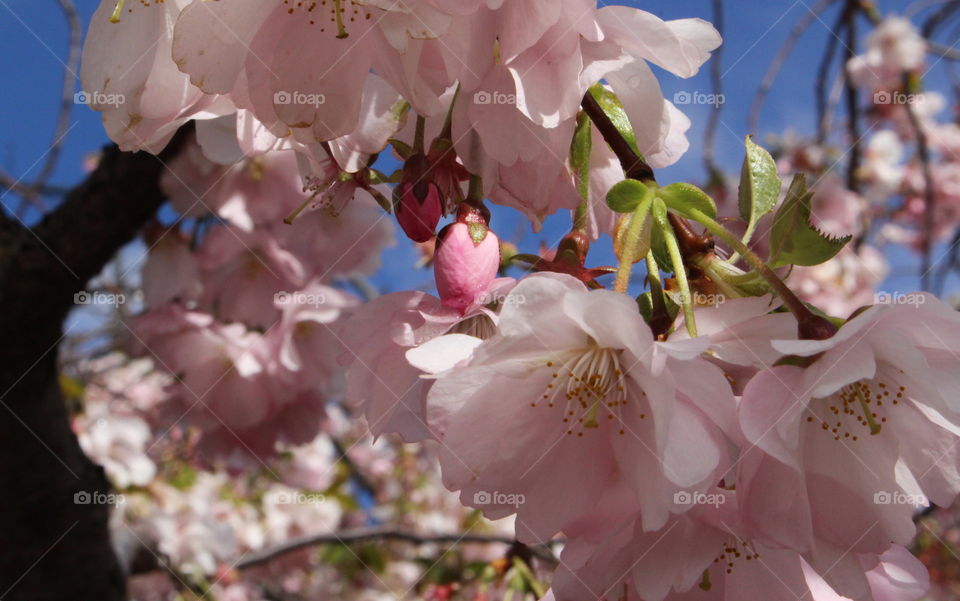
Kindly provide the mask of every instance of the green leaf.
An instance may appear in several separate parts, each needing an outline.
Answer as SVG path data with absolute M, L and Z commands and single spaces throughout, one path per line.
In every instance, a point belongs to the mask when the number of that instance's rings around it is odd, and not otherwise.
M 620 217 L 617 223 L 614 234 L 614 251 L 617 258 L 622 261 L 625 256 L 629 254 L 633 259 L 634 264 L 644 259 L 650 250 L 651 244 L 652 223 L 648 213 L 642 216 L 644 220 L 641 228 L 631 228 L 632 223 L 638 216 L 634 213 L 629 213 Z
M 770 286 L 756 270 L 739 275 L 735 275 L 728 277 L 727 283 L 735 287 L 742 295 L 749 296 L 763 296 L 771 293 Z
M 590 157 L 592 146 L 592 123 L 589 118 L 585 113 L 581 113 L 578 117 L 576 129 L 572 140 L 570 153 L 571 163 L 574 173 L 581 174 L 589 170 Z
M 413 150 L 411 146 L 400 140 L 395 138 L 388 139 L 388 141 L 400 157 L 405 160 L 409 158 L 413 154 Z
M 541 256 L 523 253 L 517 253 L 510 257 L 511 262 L 515 264 L 518 263 L 525 263 L 532 267 L 536 265 L 543 260 Z
M 376 184 L 395 183 L 392 179 L 397 172 L 395 172 L 389 176 L 377 169 L 369 168 L 367 172 L 368 179 L 371 184 Z M 402 169 L 398 172 L 402 175 Z
M 592 149 L 592 122 L 587 114 L 581 111 L 577 120 L 577 125 L 571 145 L 570 154 L 570 162 L 576 177 L 577 188 L 578 194 L 583 201 L 576 211 L 575 226 L 582 230 L 587 225 L 587 215 L 590 186 L 590 161 Z
M 655 225 L 652 229 L 651 236 L 651 250 L 657 263 L 661 266 L 668 266 L 672 264 L 671 258 L 668 251 L 663 230 L 664 227 L 672 227 L 668 221 L 666 207 L 662 200 L 658 198 L 654 202 L 651 211 L 654 217 Z
M 651 207 L 651 212 L 657 225 L 661 229 L 672 228 L 668 218 L 668 213 L 666 203 L 660 198 L 656 198 Z
M 392 201 L 388 199 L 380 192 L 374 188 L 371 187 L 366 190 L 377 202 L 384 211 L 389 214 L 393 212 L 396 200 Z M 394 190 L 400 189 L 399 187 L 395 187 Z
M 686 183 L 675 183 L 658 190 L 657 195 L 662 198 L 668 207 L 686 218 L 692 218 L 686 209 L 693 208 L 707 215 L 712 219 L 716 219 L 717 211 L 714 201 L 703 191 L 694 185 Z
M 612 91 L 597 83 L 590 88 L 590 92 L 621 135 L 627 142 L 635 153 L 641 158 L 643 158 L 637 146 L 635 133 L 630 123 L 626 113 L 620 101 Z
M 631 213 L 635 211 L 642 201 L 651 191 L 647 186 L 636 180 L 628 179 L 618 183 L 609 190 L 606 197 L 606 202 L 609 208 L 614 211 L 620 213 Z
M 810 222 L 812 193 L 807 190 L 805 178 L 802 174 L 798 174 L 791 184 L 784 202 L 775 216 L 773 228 L 771 232 L 770 267 L 778 267 L 789 265 L 811 266 L 821 264 L 836 255 L 851 238 L 851 235 L 840 238 L 834 238 L 817 230 Z
M 782 182 L 778 174 L 775 161 L 767 151 L 752 141 L 751 136 L 745 138 L 746 155 L 743 163 L 739 188 L 739 208 L 741 217 L 748 225 L 744 240 L 748 243 L 756 227 L 758 221 L 775 207 L 782 188 Z

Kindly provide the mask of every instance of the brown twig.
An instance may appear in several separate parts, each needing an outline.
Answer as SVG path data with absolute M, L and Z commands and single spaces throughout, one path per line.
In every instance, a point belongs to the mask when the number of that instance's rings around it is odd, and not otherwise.
M 713 237 L 708 234 L 698 234 L 694 232 L 688 221 L 673 213 L 669 213 L 668 218 L 676 234 L 681 251 L 685 259 L 694 257 L 714 251 L 715 247 L 715 243 Z
M 69 32 L 68 57 L 64 69 L 61 96 L 56 125 L 51 144 L 44 163 L 39 174 L 30 186 L 34 189 L 43 187 L 52 175 L 58 163 L 61 153 L 63 141 L 69 129 L 69 116 L 74 104 L 73 89 L 81 54 L 82 24 L 72 0 L 58 0 L 62 11 L 67 21 Z
M 930 53 L 947 60 L 960 61 L 960 50 L 935 41 L 927 40 L 927 51 Z
M 53 174 L 61 156 L 64 139 L 70 128 L 69 117 L 74 103 L 73 96 L 73 89 L 81 54 L 82 24 L 72 0 L 57 0 L 66 19 L 68 27 L 68 57 L 64 65 L 61 95 L 54 133 L 43 164 L 36 178 L 29 182 L 14 177 L 4 172 L 0 172 L 0 187 L 19 196 L 21 200 L 16 209 L 6 206 L 0 207 L 0 219 L 4 218 L 3 211 L 18 215 L 22 214 L 28 205 L 33 205 L 41 211 L 47 210 L 42 199 L 46 196 L 61 196 L 68 191 L 63 188 L 49 186 L 48 181 Z
M 0 188 L 4 189 L 15 194 L 32 203 L 35 202 L 38 197 L 37 191 L 26 184 L 3 171 L 0 171 Z M 6 212 L 19 214 L 20 211 L 16 211 L 12 209 L 4 203 L 0 208 L 0 219 L 8 219 Z
M 926 20 L 921 28 L 921 33 L 925 38 L 930 39 L 933 37 L 939 27 L 956 12 L 960 9 L 960 0 L 951 0 L 942 6 L 936 11 Z
M 924 23 L 921 29 L 921 34 L 927 40 L 928 52 L 948 60 L 960 60 L 960 51 L 953 46 L 949 46 L 935 41 L 933 38 L 937 30 L 952 16 L 960 9 L 960 0 L 952 0 L 946 3 L 931 15 Z
M 807 14 L 794 25 L 784 43 L 778 51 L 767 70 L 755 96 L 748 115 L 748 130 L 755 134 L 759 134 L 759 120 L 763 104 L 769 94 L 778 75 L 797 42 L 818 15 L 837 0 L 822 0 L 809 10 Z
M 652 168 L 639 156 L 622 136 L 591 93 L 587 92 L 582 101 L 582 107 L 618 158 L 627 177 L 641 181 L 656 181 Z
M 376 527 L 378 528 L 361 528 L 332 533 L 305 536 L 292 539 L 274 547 L 246 555 L 243 559 L 235 565 L 236 569 L 243 570 L 261 566 L 287 554 L 306 548 L 321 545 L 353 544 L 374 541 L 399 541 L 416 545 L 435 544 L 499 544 L 513 546 L 517 542 L 513 537 L 498 535 L 462 533 L 424 535 L 397 529 Z M 559 563 L 552 550 L 552 546 L 563 542 L 557 539 L 544 544 L 528 547 L 533 555 L 543 561 L 555 565 Z
M 960 268 L 960 231 L 958 229 L 950 243 L 948 255 L 938 271 L 936 281 L 933 285 L 933 293 L 938 296 L 942 295 L 944 290 L 947 278 L 950 272 Z
M 817 70 L 816 89 L 815 93 L 817 121 L 817 143 L 822 144 L 827 138 L 829 134 L 828 126 L 830 121 L 828 111 L 829 107 L 828 92 L 827 88 L 830 69 L 837 51 L 839 37 L 843 30 L 848 25 L 847 18 L 849 14 L 849 5 L 851 0 L 847 0 L 847 6 L 840 13 L 828 39 L 827 44 Z
M 917 140 L 917 156 L 921 164 L 925 184 L 924 197 L 925 204 L 924 208 L 923 231 L 921 242 L 921 253 L 922 257 L 920 281 L 921 288 L 928 291 L 931 289 L 932 253 L 933 241 L 935 198 L 935 184 L 931 166 L 929 143 L 926 133 L 912 104 L 907 102 L 904 106 Z
M 710 113 L 706 127 L 704 137 L 703 159 L 708 176 L 711 180 L 720 173 L 715 160 L 715 144 L 716 134 L 724 104 L 718 102 Z M 714 99 L 722 98 L 723 92 L 721 63 L 723 44 L 713 52 L 710 71 L 712 91 Z M 723 38 L 724 32 L 724 13 L 723 0 L 713 0 L 713 25 Z
M 850 77 L 845 65 L 848 61 L 854 57 L 858 41 L 857 16 L 862 8 L 859 0 L 847 0 L 844 16 L 846 32 L 845 49 L 845 59 L 843 69 L 844 75 L 847 111 L 847 128 L 850 139 L 850 157 L 847 168 L 847 177 L 846 184 L 848 189 L 859 194 L 860 188 L 858 176 L 863 156 L 861 139 L 862 135 L 860 128 L 860 109 L 859 90 Z

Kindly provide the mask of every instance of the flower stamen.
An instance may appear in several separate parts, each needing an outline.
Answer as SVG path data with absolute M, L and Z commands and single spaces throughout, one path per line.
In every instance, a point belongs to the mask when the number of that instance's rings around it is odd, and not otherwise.
M 555 361 L 547 361 L 546 366 L 553 369 L 551 380 L 539 402 L 546 402 L 548 408 L 557 407 L 556 396 L 562 393 L 566 402 L 562 406 L 561 422 L 566 426 L 566 434 L 584 437 L 584 430 L 597 430 L 602 423 L 617 420 L 623 425 L 622 408 L 627 406 L 625 376 L 620 364 L 620 351 L 606 348 L 592 347 L 570 353 L 557 367 Z M 605 408 L 607 420 L 600 419 Z M 538 401 L 530 403 L 531 407 L 537 407 Z M 625 434 L 625 429 L 619 428 L 619 434 Z M 644 419 L 645 415 L 641 413 L 639 418 Z
M 124 0 L 117 0 L 114 10 L 109 19 L 110 23 L 119 23 L 124 4 Z
M 826 398 L 826 409 L 839 421 L 833 422 L 829 421 L 830 417 L 822 417 L 813 407 L 806 421 L 819 424 L 821 429 L 831 434 L 835 440 L 847 439 L 855 442 L 861 439 L 849 422 L 850 418 L 855 419 L 858 426 L 868 429 L 870 435 L 879 435 L 888 418 L 880 413 L 886 400 L 894 406 L 898 405 L 903 398 L 906 389 L 901 385 L 894 398 L 887 383 L 875 380 L 863 380 L 845 386 L 832 396 Z

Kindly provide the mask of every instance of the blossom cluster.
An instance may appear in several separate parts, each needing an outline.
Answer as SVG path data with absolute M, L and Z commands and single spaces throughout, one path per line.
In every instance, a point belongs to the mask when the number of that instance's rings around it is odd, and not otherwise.
M 871 303 L 891 270 L 882 249 L 900 246 L 921 254 L 926 247 L 952 241 L 958 229 L 958 189 L 960 130 L 952 119 L 943 119 L 948 100 L 939 92 L 923 89 L 920 82 L 931 66 L 926 56 L 928 46 L 917 27 L 904 17 L 892 16 L 883 20 L 867 38 L 865 51 L 848 61 L 846 68 L 852 83 L 866 102 L 863 109 L 868 127 L 863 137 L 863 157 L 855 171 L 840 173 L 851 139 L 836 143 L 799 138 L 794 131 L 774 139 L 781 172 L 804 172 L 815 181 L 814 218 L 820 228 L 835 235 L 852 235 L 857 242 L 844 249 L 835 261 L 811 267 L 798 267 L 791 275 L 790 283 L 804 299 L 835 315 L 848 315 L 859 307 Z
M 204 434 L 197 452 L 214 457 L 234 456 L 238 462 L 273 453 L 277 442 L 299 444 L 311 440 L 319 430 L 325 403 L 340 396 L 344 382 L 332 350 L 337 346 L 336 322 L 360 300 L 350 292 L 331 286 L 335 281 L 376 271 L 381 250 L 394 242 L 389 223 L 378 219 L 377 203 L 362 190 L 341 212 L 315 211 L 305 214 L 294 229 L 281 220 L 304 199 L 294 152 L 280 151 L 225 166 L 208 159 L 193 142 L 170 165 L 162 183 L 180 217 L 169 227 L 156 223 L 147 234 L 148 254 L 141 273 L 146 310 L 128 323 L 129 348 L 152 359 L 177 377 L 173 386 L 182 417 L 177 426 L 197 426 Z
M 417 151 L 443 155 L 445 141 L 469 172 L 483 177 L 484 191 L 492 201 L 521 209 L 534 220 L 579 203 L 575 182 L 566 159 L 581 100 L 588 88 L 602 78 L 616 91 L 636 130 L 635 145 L 654 167 L 674 163 L 686 149 L 689 120 L 663 96 L 648 61 L 681 77 L 692 76 L 721 40 L 710 24 L 698 19 L 664 21 L 647 12 L 620 6 L 599 7 L 591 0 L 493 2 L 489 0 L 370 2 L 332 0 L 325 2 L 169 2 L 102 2 L 92 21 L 83 57 L 82 86 L 93 98 L 121 94 L 125 102 L 90 106 L 102 113 L 106 131 L 123 149 L 160 151 L 181 125 L 192 119 L 207 156 L 229 160 L 287 147 L 298 152 L 304 174 L 322 202 L 340 208 L 356 187 L 370 185 L 364 167 L 402 127 L 410 110 L 425 119 L 429 139 L 439 142 Z M 451 192 L 458 179 L 441 161 L 435 181 L 441 191 Z M 439 215 L 441 209 L 427 207 L 423 213 Z
M 757 586 L 770 598 L 915 598 L 924 588 L 924 568 L 902 548 L 914 537 L 913 512 L 928 504 L 949 505 L 960 491 L 956 440 L 959 417 L 949 382 L 960 317 L 930 296 L 922 306 L 874 306 L 853 319 L 828 341 L 798 341 L 790 315 L 771 313 L 768 298 L 740 299 L 696 310 L 701 337 L 657 340 L 626 295 L 588 288 L 570 276 L 542 274 L 523 278 L 505 298 L 494 329 L 483 338 L 454 332 L 430 340 L 405 353 L 409 362 L 432 376 L 421 416 L 401 433 L 411 436 L 424 425 L 440 443 L 444 483 L 461 493 L 461 501 L 495 518 L 516 514 L 518 538 L 533 545 L 563 532 L 568 538 L 553 591 L 556 599 L 617 598 L 665 599 L 701 588 L 722 599 L 749 599 Z M 391 341 L 382 352 L 400 353 Z M 490 500 L 484 491 L 502 493 Z
M 507 537 L 512 521 L 488 522 L 463 506 L 440 483 L 435 454 L 426 448 L 410 449 L 382 440 L 374 443 L 358 421 L 333 408 L 324 420 L 321 432 L 305 444 L 283 446 L 282 453 L 241 471 L 210 468 L 196 461 L 195 438 L 164 435 L 170 421 L 169 377 L 148 359 L 131 359 L 117 352 L 99 359 L 83 362 L 72 370 L 70 386 L 83 410 L 72 421 L 84 450 L 105 469 L 117 492 L 107 497 L 79 501 L 114 503 L 111 532 L 116 551 L 130 577 L 129 598 L 145 600 L 174 600 L 187 582 L 222 600 L 257 601 L 279 594 L 336 599 L 391 599 L 416 592 L 424 598 L 441 598 L 449 583 L 426 572 L 425 566 L 446 562 L 453 571 L 458 563 L 495 561 L 501 554 L 498 544 L 470 546 L 448 558 L 446 549 L 423 546 L 413 555 L 401 544 L 361 545 L 350 551 L 337 537 L 375 521 L 425 537 L 470 529 L 473 533 Z M 327 536 L 327 548 L 286 550 L 270 562 L 252 562 L 255 555 L 280 548 L 303 536 Z M 461 590 L 485 588 L 494 591 L 503 588 L 503 573 L 474 574 L 474 582 L 460 581 Z M 371 503 L 358 503 L 357 487 L 368 487 Z M 366 565 L 383 565 L 368 572 Z
M 415 503 L 403 489 L 404 441 L 436 454 L 442 486 L 458 494 L 460 504 L 508 527 L 524 549 L 565 542 L 548 592 L 518 563 L 520 589 L 555 601 L 724 599 L 913 601 L 925 594 L 929 577 L 908 548 L 917 533 L 913 514 L 927 507 L 952 505 L 960 492 L 959 314 L 927 292 L 910 294 L 910 302 L 885 302 L 872 293 L 885 268 L 864 238 L 876 198 L 905 195 L 904 215 L 929 189 L 890 149 L 914 136 L 957 136 L 926 113 L 879 106 L 924 60 L 923 40 L 899 19 L 881 25 L 849 67 L 857 83 L 875 92 L 876 113 L 892 127 L 871 140 L 858 191 L 831 173 L 823 147 L 799 144 L 780 149 L 778 161 L 749 138 L 737 196 L 741 233 L 726 229 L 713 198 L 687 182 L 660 186 L 651 170 L 674 163 L 686 150 L 689 120 L 663 96 L 649 62 L 681 77 L 693 76 L 721 41 L 715 29 L 700 19 L 664 21 L 642 10 L 581 0 L 108 1 L 101 2 L 84 49 L 83 89 L 125 101 L 98 105 L 107 131 L 123 149 L 159 152 L 180 132 L 180 146 L 162 181 L 177 221 L 149 227 L 142 279 L 146 309 L 128 323 L 130 349 L 170 375 L 154 418 L 165 440 L 198 464 L 280 472 L 275 481 L 255 485 L 208 473 L 184 489 L 158 484 L 141 506 L 123 510 L 144 523 L 140 533 L 184 571 L 209 576 L 234 557 L 297 535 L 357 524 L 341 503 L 292 509 L 277 501 L 302 489 L 340 493 L 329 428 L 349 413 L 390 452 L 370 451 L 387 494 Z M 81 423 L 81 440 L 120 486 L 146 486 L 156 475 L 144 423 L 128 420 L 106 434 Z M 394 239 L 388 212 L 433 263 L 436 295 L 417 289 L 378 296 L 349 283 L 376 270 L 380 254 Z M 574 224 L 556 248 L 537 256 L 505 252 L 485 201 L 517 209 L 537 230 L 548 215 L 569 209 Z M 314 568 L 276 577 L 303 594 L 339 598 Z M 618 267 L 587 267 L 588 251 L 604 235 L 611 237 Z M 937 225 L 953 229 L 947 200 L 921 201 L 918 208 L 944 212 Z M 226 503 L 231 487 L 259 499 L 257 506 Z M 646 291 L 630 295 L 634 264 L 642 262 Z M 385 174 L 378 156 L 389 151 L 400 168 Z M 393 520 L 443 521 L 430 512 Z M 449 506 L 450 497 L 440 492 L 426 504 Z M 523 265 L 529 272 L 510 278 L 506 269 Z M 598 279 L 616 271 L 612 291 Z M 436 475 L 422 460 L 410 468 Z M 779 176 L 800 173 L 787 188 Z

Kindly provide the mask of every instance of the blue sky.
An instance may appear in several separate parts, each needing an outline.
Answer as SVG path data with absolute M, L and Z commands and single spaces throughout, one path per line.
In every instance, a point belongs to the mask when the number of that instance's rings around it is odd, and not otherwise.
M 5 117 L 0 124 L 0 166 L 15 177 L 34 177 L 50 144 L 67 46 L 67 28 L 55 0 L 0 0 L 0 68 L 0 81 L 5 81 L 0 99 L 0 110 Z M 717 137 L 717 159 L 722 168 L 736 172 L 742 159 L 742 140 L 747 131 L 747 111 L 767 66 L 795 22 L 806 13 L 815 0 L 775 0 L 763 2 L 752 0 L 726 0 L 727 27 L 722 59 L 725 106 Z M 821 21 L 814 22 L 785 66 L 761 114 L 761 135 L 791 128 L 808 133 L 814 125 L 814 73 L 836 12 L 828 10 Z M 83 178 L 82 158 L 107 142 L 97 115 L 80 105 L 71 112 L 71 128 L 63 146 L 63 156 L 52 183 L 71 186 Z M 704 180 L 700 146 L 710 107 L 689 105 L 682 108 L 694 123 L 689 133 L 692 149 L 678 164 L 658 172 L 660 182 Z M 387 289 L 429 285 L 430 273 L 414 274 L 409 270 L 415 255 L 404 245 L 388 253 L 385 273 L 376 278 L 376 283 Z M 665 19 L 696 17 L 711 19 L 711 3 L 707 0 L 652 0 L 641 2 L 621 2 L 646 9 Z M 672 99 L 676 92 L 711 91 L 706 68 L 692 80 L 680 80 L 658 70 L 665 96 Z M 895 276 L 883 285 L 886 290 L 909 290 L 917 287 L 916 277 L 909 271 L 914 258 L 900 253 L 892 258 Z M 541 240 L 553 244 L 569 224 L 563 219 L 552 219 L 540 234 L 523 236 L 523 248 L 533 251 Z M 496 211 L 494 227 L 506 240 L 527 229 L 511 211 Z M 93 0 L 76 0 L 82 20 L 87 23 L 97 3 Z M 903 11 L 908 3 L 886 0 L 878 2 L 882 12 Z M 609 263 L 609 253 L 600 251 L 592 263 Z M 945 85 L 938 70 L 933 77 L 934 84 Z

